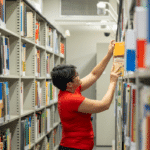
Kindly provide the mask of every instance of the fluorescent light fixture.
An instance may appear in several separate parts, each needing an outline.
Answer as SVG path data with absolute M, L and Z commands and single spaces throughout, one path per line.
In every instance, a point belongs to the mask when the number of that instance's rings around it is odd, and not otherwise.
M 106 7 L 106 3 L 102 2 L 98 2 L 100 3 L 97 3 L 97 8 L 100 8 L 105 9 Z
M 65 36 L 68 37 L 66 36 L 70 36 L 70 31 L 68 30 L 65 31 Z

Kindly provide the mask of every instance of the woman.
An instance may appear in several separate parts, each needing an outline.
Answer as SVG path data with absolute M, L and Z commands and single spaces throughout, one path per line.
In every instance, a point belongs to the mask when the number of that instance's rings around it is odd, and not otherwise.
M 110 105 L 112 101 L 115 90 L 116 85 L 119 75 L 120 77 L 121 72 L 119 71 L 120 67 L 116 67 L 116 70 L 114 70 L 114 66 L 112 67 L 110 75 L 110 84 L 107 92 L 101 101 L 93 100 L 87 98 L 83 96 L 82 96 L 81 92 L 85 90 L 95 83 L 98 78 L 99 78 L 106 67 L 109 61 L 113 54 L 114 46 L 114 40 L 112 40 L 109 45 L 108 53 L 107 54 L 99 64 L 93 69 L 91 73 L 82 79 L 80 79 L 75 66 L 71 65 L 59 65 L 53 68 L 51 75 L 53 84 L 59 89 L 60 89 L 58 96 L 58 109 L 61 121 L 62 127 L 62 138 L 60 143 L 59 150 L 92 150 L 92 149 L 94 145 L 94 134 L 91 119 L 91 114 L 94 113 L 98 113 L 106 110 L 109 109 Z

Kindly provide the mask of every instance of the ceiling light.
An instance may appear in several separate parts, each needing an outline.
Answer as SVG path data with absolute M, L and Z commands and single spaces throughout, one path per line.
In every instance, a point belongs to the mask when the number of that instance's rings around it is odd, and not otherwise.
M 70 36 L 70 31 L 68 30 L 65 31 L 65 36 L 68 37 L 66 36 Z

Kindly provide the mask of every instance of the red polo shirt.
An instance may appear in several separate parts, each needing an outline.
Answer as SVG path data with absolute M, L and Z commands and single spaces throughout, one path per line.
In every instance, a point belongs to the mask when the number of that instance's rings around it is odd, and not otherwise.
M 60 145 L 64 146 L 65 147 L 80 149 L 88 150 L 92 150 L 92 149 L 94 145 L 94 134 L 91 119 L 91 114 L 84 113 L 78 112 L 78 108 L 80 104 L 84 101 L 85 97 L 81 95 L 80 89 L 81 91 L 81 85 L 76 89 L 75 93 L 71 93 L 67 91 L 61 91 L 60 89 L 58 96 L 58 109 L 62 125 L 62 137 Z

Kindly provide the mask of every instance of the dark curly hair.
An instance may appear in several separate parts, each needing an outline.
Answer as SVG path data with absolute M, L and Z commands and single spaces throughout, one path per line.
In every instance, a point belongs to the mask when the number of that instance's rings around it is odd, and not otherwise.
M 51 73 L 52 82 L 54 86 L 55 86 L 59 89 L 63 91 L 65 91 L 67 86 L 67 85 L 68 82 L 72 82 L 74 75 L 75 77 L 76 67 L 74 65 L 70 65 L 62 64 L 63 65 L 59 65 L 55 67 L 54 67 Z

